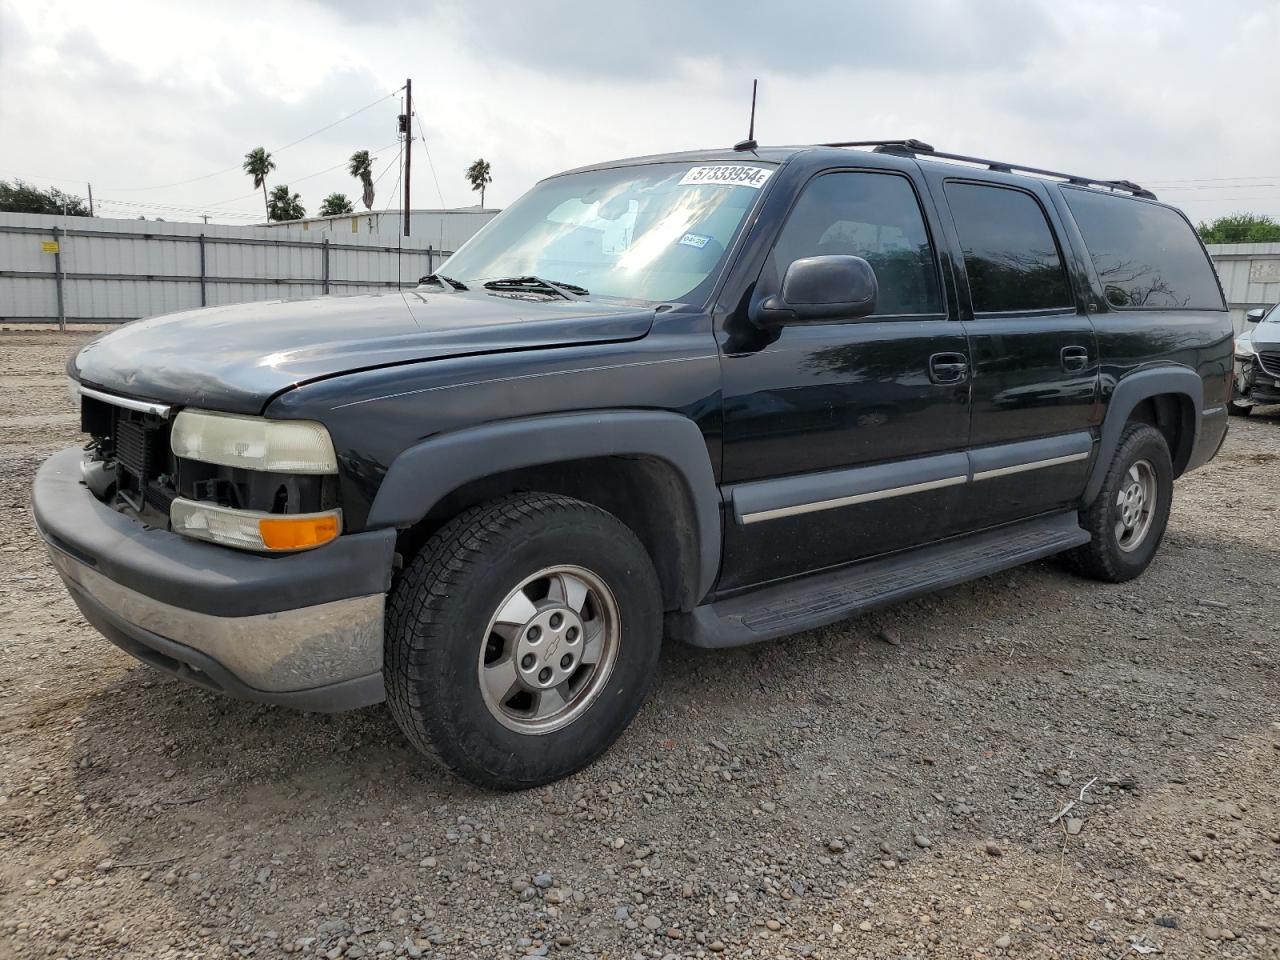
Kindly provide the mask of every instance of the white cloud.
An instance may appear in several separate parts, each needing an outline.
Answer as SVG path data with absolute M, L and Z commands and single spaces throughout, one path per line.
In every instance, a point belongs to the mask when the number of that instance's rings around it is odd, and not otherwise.
M 1280 132 L 1272 100 L 1280 78 L 1280 4 L 1251 0 L 1237 3 L 1011 2 L 792 3 L 780 16 L 777 5 L 740 2 L 732 8 L 655 0 L 641 7 L 550 0 L 513 7 L 485 2 L 389 3 L 364 9 L 341 3 L 183 5 L 157 2 L 21 4 L 0 0 L 0 179 L 19 175 L 81 193 L 87 179 L 107 211 L 187 218 L 206 208 L 227 221 L 260 215 L 261 199 L 236 165 L 252 146 L 280 147 L 394 90 L 409 76 L 446 206 L 476 202 L 461 174 L 477 155 L 494 165 L 488 202 L 504 206 L 542 175 L 617 156 L 731 143 L 745 134 L 751 77 L 762 78 L 757 135 L 775 143 L 913 135 L 943 148 L 1146 183 L 1197 218 L 1244 208 L 1280 215 L 1280 177 L 1223 183 L 1170 183 L 1185 178 L 1280 176 Z M 358 196 L 358 186 L 340 166 L 353 150 L 393 143 L 398 100 L 391 100 L 277 155 L 275 182 L 290 183 L 313 212 L 332 190 Z M 414 145 L 414 206 L 435 206 L 441 201 L 420 144 Z M 378 183 L 378 208 L 393 201 L 394 168 Z M 378 169 L 394 160 L 395 148 L 380 152 Z M 172 187 L 159 187 L 226 169 L 224 173 Z

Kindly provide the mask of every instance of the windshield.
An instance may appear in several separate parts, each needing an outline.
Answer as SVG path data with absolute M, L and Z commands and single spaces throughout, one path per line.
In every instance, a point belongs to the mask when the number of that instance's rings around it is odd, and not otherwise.
M 440 274 L 470 286 L 505 278 L 534 278 L 584 289 L 594 295 L 644 301 L 701 301 L 744 220 L 774 168 L 755 161 L 750 164 L 655 163 L 567 175 L 543 181 L 488 224 L 440 267 Z
M 1280 304 L 1277 304 L 1263 318 L 1262 323 L 1271 324 L 1271 323 L 1280 324 Z

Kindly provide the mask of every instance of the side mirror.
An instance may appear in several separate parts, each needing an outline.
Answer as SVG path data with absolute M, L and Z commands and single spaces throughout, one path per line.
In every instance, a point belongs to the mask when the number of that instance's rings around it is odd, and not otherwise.
M 1265 308 L 1255 308 L 1247 312 L 1245 318 L 1246 322 L 1252 324 L 1256 324 L 1262 321 L 1268 312 Z
M 858 256 L 821 256 L 798 259 L 790 264 L 783 279 L 781 293 L 768 296 L 751 306 L 750 317 L 755 326 L 768 329 L 790 324 L 836 319 L 857 319 L 874 313 L 878 296 L 878 283 L 873 269 L 865 259 Z

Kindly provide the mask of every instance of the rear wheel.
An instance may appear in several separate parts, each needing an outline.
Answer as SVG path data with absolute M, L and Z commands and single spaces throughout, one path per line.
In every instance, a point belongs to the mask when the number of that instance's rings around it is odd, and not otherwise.
M 528 788 L 556 780 L 590 763 L 614 741 L 642 705 L 656 672 L 661 640 L 661 605 L 658 581 L 649 556 L 632 531 L 609 513 L 582 502 L 554 495 L 526 494 L 495 501 L 467 511 L 445 525 L 411 562 L 393 592 L 389 608 L 384 669 L 388 701 L 396 721 L 414 745 L 475 784 L 502 789 Z
M 1080 515 L 1081 525 L 1093 536 L 1090 542 L 1067 553 L 1064 558 L 1073 569 L 1086 576 L 1110 582 L 1123 582 L 1141 574 L 1153 559 L 1165 531 L 1172 497 L 1172 465 L 1167 443 L 1159 430 L 1147 424 L 1133 423 L 1126 428 L 1097 497 Z

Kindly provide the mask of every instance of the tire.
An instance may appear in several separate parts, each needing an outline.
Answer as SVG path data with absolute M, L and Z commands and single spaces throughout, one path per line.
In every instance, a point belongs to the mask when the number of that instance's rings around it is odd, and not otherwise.
M 1242 405 L 1233 400 L 1228 403 L 1228 413 L 1233 416 L 1249 416 L 1253 408 L 1252 405 Z
M 646 698 L 656 674 L 662 639 L 662 604 L 657 576 L 647 551 L 628 527 L 598 507 L 562 496 L 533 493 L 498 499 L 463 512 L 440 529 L 413 559 L 391 593 L 385 640 L 384 672 L 388 704 L 398 725 L 414 746 L 470 782 L 487 788 L 514 790 L 544 785 L 581 769 L 601 755 L 629 724 Z
M 1093 536 L 1090 542 L 1064 554 L 1067 565 L 1076 572 L 1094 579 L 1115 583 L 1127 581 L 1141 574 L 1152 561 L 1165 532 L 1172 496 L 1172 465 L 1167 443 L 1159 430 L 1147 424 L 1133 423 L 1126 428 L 1107 472 L 1099 495 L 1080 515 L 1081 526 Z M 1137 500 L 1132 493 L 1135 483 L 1145 491 Z M 1139 502 L 1147 508 L 1145 513 L 1134 506 Z M 1135 520 L 1133 526 L 1124 526 L 1129 519 Z

